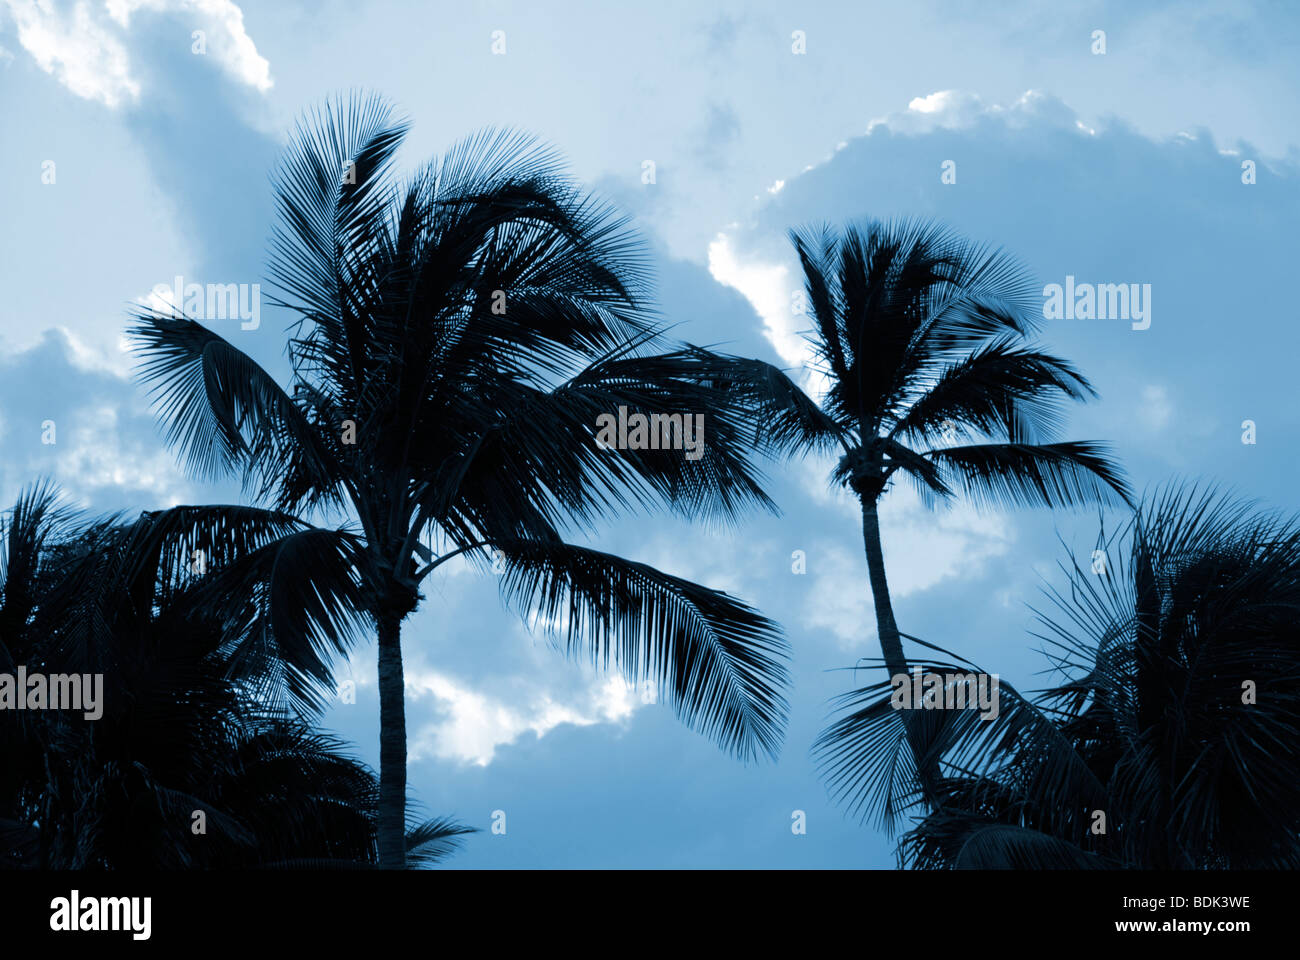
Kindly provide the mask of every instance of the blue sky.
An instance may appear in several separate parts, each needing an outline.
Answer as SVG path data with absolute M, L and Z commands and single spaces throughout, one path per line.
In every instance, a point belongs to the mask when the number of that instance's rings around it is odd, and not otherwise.
M 1209 478 L 1288 511 L 1298 507 L 1292 468 L 1300 432 L 1295 392 L 1294 224 L 1300 222 L 1299 17 L 1287 3 L 908 3 L 325 3 L 138 0 L 73 3 L 0 0 L 0 495 L 9 503 L 22 483 L 46 473 L 93 511 L 237 499 L 237 487 L 188 480 L 165 447 L 120 341 L 130 303 L 178 275 L 197 282 L 252 283 L 262 280 L 272 214 L 267 176 L 294 117 L 326 95 L 360 86 L 387 94 L 414 122 L 401 159 L 412 166 L 483 125 L 523 126 L 558 145 L 579 177 L 632 214 L 655 255 L 661 308 L 683 338 L 775 362 L 806 377 L 787 228 L 812 221 L 927 214 L 1019 256 L 1043 281 L 1151 284 L 1151 327 L 1135 331 L 1127 320 L 1052 320 L 1044 340 L 1090 375 L 1102 399 L 1071 413 L 1072 437 L 1110 440 L 1139 490 L 1178 478 Z M 612 518 L 600 544 L 743 597 L 783 624 L 793 649 L 794 692 L 788 738 L 779 763 L 742 766 L 617 680 L 564 660 L 499 604 L 491 577 L 449 564 L 405 630 L 412 792 L 424 809 L 485 827 L 504 809 L 507 833 L 472 837 L 453 867 L 841 867 L 893 865 L 890 839 L 830 805 L 807 754 L 832 697 L 852 681 L 836 669 L 877 653 L 857 508 L 827 486 L 828 462 L 772 466 L 771 490 L 784 512 L 718 531 L 655 515 Z M 1095 535 L 1096 516 L 924 510 L 900 488 L 883 509 L 886 560 L 902 629 L 957 651 L 1025 688 L 1041 683 L 1030 610 L 1069 547 L 1086 557 Z M 358 684 L 357 703 L 332 707 L 324 721 L 375 764 L 378 716 L 372 646 L 338 671 Z M 266 308 L 259 329 L 217 328 L 270 369 L 284 371 L 284 317 Z M 791 834 L 792 810 L 807 812 L 807 835 Z M 791 573 L 792 551 L 806 551 L 807 574 Z M 57 443 L 41 444 L 43 421 L 56 422 Z M 1245 419 L 1256 422 L 1256 444 L 1240 442 Z M 807 53 L 792 53 L 793 32 L 802 30 Z M 655 183 L 642 183 L 644 161 L 655 162 Z M 491 52 L 496 30 L 504 31 L 505 55 Z M 948 160 L 957 182 L 940 182 Z

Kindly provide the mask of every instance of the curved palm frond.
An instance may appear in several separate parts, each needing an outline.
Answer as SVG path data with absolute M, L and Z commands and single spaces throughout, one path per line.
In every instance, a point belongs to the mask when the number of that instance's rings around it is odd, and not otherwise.
M 367 614 L 369 602 L 362 575 L 368 561 L 360 539 L 344 531 L 307 527 L 279 537 L 217 571 L 191 591 L 190 600 L 195 608 L 219 617 L 226 627 L 220 654 L 225 659 L 232 676 L 253 684 L 259 699 L 275 704 L 286 695 L 296 708 L 318 712 L 332 693 L 332 659 L 348 650 L 373 625 Z
M 946 427 L 1004 439 L 1015 436 L 1032 443 L 1038 433 L 1055 434 L 1061 425 L 1060 400 L 1083 401 L 1096 395 L 1088 381 L 1066 361 L 1003 338 L 983 344 L 940 370 L 888 432 L 890 437 L 932 442 Z
M 564 636 L 569 654 L 583 651 L 600 668 L 621 670 L 631 681 L 654 680 L 685 722 L 744 760 L 777 755 L 787 714 L 788 650 L 778 626 L 731 596 L 606 553 L 567 544 L 530 541 L 498 541 L 493 544 L 504 563 L 501 592 L 532 624 Z
M 141 310 L 127 335 L 141 361 L 138 375 L 149 385 L 157 416 L 167 423 L 166 438 L 197 477 L 215 479 L 242 468 L 261 479 L 262 493 L 274 487 L 289 456 L 298 469 L 310 471 L 314 487 L 336 498 L 337 471 L 327 446 L 285 390 L 250 357 L 195 320 L 163 311 Z
M 1073 441 L 1051 444 L 1037 444 L 1016 442 L 978 444 L 932 449 L 922 454 L 936 465 L 948 486 L 961 489 L 964 495 L 979 505 L 995 507 L 1044 506 L 1055 508 L 1100 504 L 1121 505 L 1131 503 L 1132 492 L 1122 473 L 1107 455 L 1105 446 L 1094 442 Z
M 408 866 L 418 869 L 432 866 L 442 862 L 460 850 L 466 836 L 478 832 L 476 828 L 469 827 L 450 817 L 439 817 L 424 822 L 408 830 L 407 837 L 407 850 Z

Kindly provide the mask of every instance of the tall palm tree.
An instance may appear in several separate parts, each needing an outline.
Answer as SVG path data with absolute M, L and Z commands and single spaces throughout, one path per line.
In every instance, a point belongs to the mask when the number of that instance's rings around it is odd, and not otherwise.
M 878 813 L 887 826 L 924 802 L 909 771 L 932 760 L 945 772 L 928 808 L 899 844 L 900 863 L 919 868 L 1295 869 L 1300 863 L 1300 534 L 1300 523 L 1225 495 L 1175 485 L 1150 497 L 1116 535 L 1099 541 L 1105 564 L 1063 564 L 1070 589 L 1048 591 L 1055 613 L 1040 613 L 1040 634 L 1060 681 L 1031 700 L 1003 681 L 997 717 L 987 721 L 968 711 L 940 711 L 918 753 L 890 700 L 887 683 L 872 684 L 841 698 L 846 714 L 824 734 L 817 748 L 836 793 L 857 810 Z M 935 661 L 925 669 L 948 674 L 972 669 Z
M 822 422 L 806 416 L 804 439 L 810 446 L 836 440 L 843 453 L 832 479 L 853 491 L 861 506 L 864 544 L 882 654 L 891 675 L 908 669 L 889 593 L 877 509 L 896 474 L 906 475 L 929 505 L 963 495 L 983 506 L 1042 505 L 1056 507 L 1099 502 L 1128 502 L 1130 493 L 1121 473 L 1097 442 L 1054 442 L 1063 401 L 1082 401 L 1095 394 L 1086 379 L 1067 362 L 1045 352 L 1032 341 L 1040 305 L 1028 274 L 1003 252 L 978 247 L 930 222 L 904 221 L 793 230 L 790 235 L 803 271 L 816 369 L 827 380 Z
M 379 98 L 356 97 L 327 107 L 298 127 L 274 185 L 280 211 L 271 269 L 285 306 L 298 316 L 289 345 L 293 381 L 286 389 L 236 347 L 192 318 L 168 311 L 144 311 L 133 331 L 172 440 L 201 475 L 240 470 L 261 500 L 286 513 L 327 512 L 356 524 L 347 541 L 362 611 L 377 635 L 381 729 L 380 864 L 402 867 L 406 752 L 400 624 L 419 606 L 421 581 L 454 556 L 497 565 L 505 598 L 602 664 L 657 681 L 679 716 L 742 758 L 776 753 L 786 715 L 784 642 L 776 625 L 734 598 L 634 562 L 563 540 L 567 526 L 588 532 L 612 509 L 663 504 L 690 516 L 728 518 L 753 505 L 771 507 L 748 457 L 752 447 L 777 449 L 789 436 L 761 434 L 758 396 L 793 388 L 780 374 L 746 361 L 667 344 L 646 305 L 647 281 L 643 252 L 624 221 L 565 177 L 552 150 L 520 134 L 488 131 L 466 140 L 400 183 L 392 160 L 407 128 Z M 603 449 L 594 440 L 598 416 L 632 412 L 704 416 L 708 438 L 697 460 L 678 449 Z M 333 567 L 319 570 L 326 595 L 342 598 L 350 589 Z
M 19 663 L 33 676 L 97 674 L 104 679 L 93 719 L 74 711 L 6 712 L 0 716 L 0 737 L 6 762 L 0 773 L 0 868 L 78 869 L 263 867 L 276 865 L 373 866 L 376 862 L 377 780 L 371 771 L 344 753 L 344 744 L 278 711 L 257 696 L 257 661 L 237 620 L 213 602 L 221 592 L 209 579 L 268 534 L 265 516 L 216 508 L 175 508 L 124 522 L 117 517 L 88 520 L 61 505 L 53 486 L 39 483 L 24 490 L 0 527 L 0 670 L 11 674 Z M 441 817 L 408 830 L 412 860 L 424 865 L 448 855 L 468 828 Z M 201 572 L 190 557 L 204 549 Z

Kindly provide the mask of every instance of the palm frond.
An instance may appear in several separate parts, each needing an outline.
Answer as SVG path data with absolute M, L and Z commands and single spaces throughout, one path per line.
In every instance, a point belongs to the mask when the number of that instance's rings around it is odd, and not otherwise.
M 464 838 L 479 830 L 462 824 L 453 818 L 444 816 L 428 820 L 408 830 L 406 838 L 408 867 L 416 869 L 427 868 L 442 862 L 463 848 Z
M 583 651 L 598 666 L 619 670 L 632 681 L 653 680 L 685 723 L 744 760 L 777 756 L 787 715 L 788 649 L 777 625 L 729 595 L 686 581 L 642 564 L 586 548 L 557 543 L 499 541 L 494 544 L 505 565 L 501 588 L 504 596 L 534 624 L 564 636 L 569 653 Z
M 166 440 L 177 449 L 183 461 L 199 478 L 218 479 L 240 468 L 263 479 L 263 487 L 270 487 L 284 458 L 291 454 L 300 465 L 311 470 L 317 485 L 329 488 L 336 473 L 327 449 L 291 398 L 256 362 L 195 320 L 161 311 L 147 310 L 136 313 L 136 323 L 127 332 L 141 361 L 138 374 L 149 387 L 157 416 L 167 424 Z
M 1037 762 L 1019 788 L 1044 808 L 1058 811 L 1058 818 L 1077 820 L 1085 803 L 1101 803 L 1106 791 L 1055 725 L 1052 717 L 999 677 L 997 712 L 986 717 L 975 709 L 898 709 L 892 702 L 892 677 L 838 696 L 835 710 L 843 715 L 820 734 L 812 752 L 834 798 L 863 819 L 874 814 L 880 826 L 892 831 L 903 813 L 921 804 L 924 799 L 917 785 L 917 769 L 939 769 L 946 776 L 980 775 L 990 788 L 998 788 L 998 774 L 1007 764 L 1032 755 Z M 973 664 L 923 660 L 911 660 L 912 668 L 946 677 L 988 675 Z
M 932 442 L 945 429 L 968 431 L 1005 440 L 1014 436 L 1033 443 L 1058 431 L 1061 424 L 1060 401 L 1083 401 L 1096 395 L 1088 381 L 1065 360 L 1002 338 L 980 346 L 939 371 L 920 391 L 888 433 L 893 438 Z
M 1030 506 L 1065 508 L 1097 504 L 1122 506 L 1132 503 L 1132 492 L 1121 471 L 1108 456 L 1105 445 L 1093 442 L 1070 441 L 1045 444 L 1015 442 L 974 444 L 931 449 L 923 454 L 938 467 L 948 486 L 961 489 L 964 495 L 977 505 L 996 508 Z

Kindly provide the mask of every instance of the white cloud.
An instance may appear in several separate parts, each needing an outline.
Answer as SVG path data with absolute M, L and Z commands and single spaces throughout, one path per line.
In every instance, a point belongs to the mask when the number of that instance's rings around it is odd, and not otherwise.
M 944 90 L 911 99 L 906 110 L 870 121 L 866 132 L 871 135 L 877 127 L 884 126 L 897 133 L 916 135 L 939 129 L 958 130 L 969 128 L 985 117 L 997 117 L 1013 128 L 1046 121 L 1049 125 L 1069 128 L 1090 135 L 1095 135 L 1095 130 L 1081 123 L 1074 112 L 1057 98 L 1032 89 L 1024 93 L 1009 105 L 989 103 L 975 93 L 958 90 Z
M 908 105 L 908 110 L 924 114 L 938 114 L 951 111 L 962 101 L 978 103 L 978 98 L 971 94 L 963 94 L 953 90 L 946 90 L 936 92 L 924 97 L 913 98 Z
M 740 292 L 748 300 L 764 323 L 764 332 L 783 361 L 792 365 L 802 363 L 806 353 L 805 345 L 797 332 L 796 315 L 792 310 L 792 295 L 795 290 L 789 267 L 784 264 L 759 261 L 744 262 L 736 253 L 730 238 L 724 233 L 719 233 L 708 249 L 709 271 L 715 280 Z
M 796 265 L 740 255 L 736 250 L 732 236 L 719 232 L 708 247 L 708 267 L 714 280 L 739 292 L 745 297 L 763 322 L 763 333 L 778 355 L 783 364 L 793 369 L 790 375 L 810 396 L 821 399 L 830 387 L 830 381 L 812 365 L 813 353 L 804 333 L 809 323 L 809 313 L 795 312 L 796 295 L 803 295 Z
M 230 0 L 109 0 L 101 7 L 86 0 L 78 0 L 69 7 L 60 7 L 51 0 L 3 0 L 14 20 L 19 42 L 43 69 L 78 96 L 115 108 L 139 98 L 142 86 L 133 73 L 127 42 L 131 17 L 137 10 L 191 19 L 194 29 L 204 31 L 207 51 L 234 80 L 265 93 L 272 85 L 269 63 L 259 53 L 245 29 L 241 9 Z
M 129 442 L 119 428 L 118 407 L 110 405 L 80 407 L 68 423 L 56 423 L 56 444 L 59 454 L 55 461 L 55 475 L 64 489 L 74 496 L 91 494 L 95 490 L 110 487 L 147 493 L 151 501 L 169 507 L 183 502 L 186 487 L 179 479 L 173 456 L 164 449 L 144 450 L 138 442 Z
M 107 0 L 106 6 L 111 17 L 125 30 L 133 13 L 142 10 L 158 13 L 187 14 L 194 22 L 194 29 L 203 30 L 206 35 L 207 53 L 215 57 L 225 70 L 236 80 L 262 92 L 268 91 L 273 85 L 269 62 L 259 54 L 254 43 L 247 33 L 241 8 L 231 0 Z
M 502 634 L 501 641 L 509 646 L 488 673 L 466 677 L 458 667 L 429 662 L 430 649 L 422 645 L 422 618 L 435 618 L 430 605 L 409 622 L 405 631 L 404 668 L 409 762 L 435 760 L 485 767 L 492 763 L 499 747 L 511 745 L 530 733 L 539 739 L 564 724 L 583 727 L 599 724 L 626 724 L 639 708 L 659 700 L 651 683 L 635 687 L 617 673 L 601 671 L 587 662 L 575 663 L 519 626 Z M 338 682 L 352 681 L 359 696 L 375 697 L 377 670 L 375 647 L 371 644 L 356 649 L 337 665 Z
M 125 380 L 130 376 L 133 364 L 130 344 L 124 331 L 117 335 L 116 350 L 99 349 L 87 343 L 66 326 L 56 324 L 55 328 L 65 336 L 69 360 L 79 369 L 90 372 L 106 372 Z
M 627 720 L 640 703 L 640 696 L 623 678 L 612 676 L 594 679 L 574 702 L 561 702 L 545 689 L 531 689 L 524 696 L 511 701 L 477 690 L 439 671 L 418 668 L 406 670 L 405 678 L 409 712 L 424 699 L 433 699 L 432 708 L 438 719 L 415 728 L 408 753 L 411 763 L 428 757 L 486 766 L 491 763 L 498 747 L 512 743 L 529 731 L 539 738 L 564 723 L 582 726 Z
M 50 0 L 4 0 L 16 24 L 18 41 L 32 56 L 40 67 L 78 96 L 101 102 L 112 108 L 139 96 L 140 86 L 131 75 L 126 48 L 85 0 L 75 3 L 69 14 L 60 12 Z

